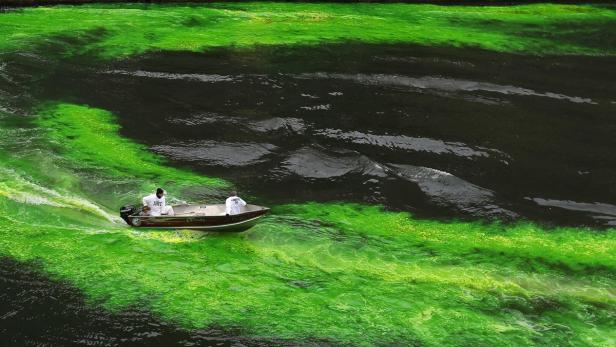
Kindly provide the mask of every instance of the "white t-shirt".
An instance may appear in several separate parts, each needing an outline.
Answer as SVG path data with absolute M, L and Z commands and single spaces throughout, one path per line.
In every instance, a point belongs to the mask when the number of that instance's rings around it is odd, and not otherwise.
M 164 212 L 164 208 L 166 205 L 165 197 L 164 194 L 162 198 L 158 198 L 154 193 L 143 198 L 143 206 L 147 206 L 151 209 L 150 214 L 152 216 L 159 216 Z
M 226 199 L 226 214 L 233 215 L 241 213 L 241 208 L 242 206 L 246 206 L 246 202 L 240 198 L 236 196 L 233 196 Z

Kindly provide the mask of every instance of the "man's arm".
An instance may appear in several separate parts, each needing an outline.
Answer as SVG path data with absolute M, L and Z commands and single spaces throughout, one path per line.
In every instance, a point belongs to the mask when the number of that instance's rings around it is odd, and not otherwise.
M 225 203 L 226 207 L 225 211 L 226 215 L 229 215 L 230 213 L 230 207 L 231 207 L 229 202 L 228 199 Z
M 238 198 L 240 201 L 240 205 L 242 206 L 246 206 L 246 202 L 242 199 L 238 197 Z
M 148 202 L 147 199 L 148 197 L 147 196 L 142 199 L 143 206 L 148 206 Z

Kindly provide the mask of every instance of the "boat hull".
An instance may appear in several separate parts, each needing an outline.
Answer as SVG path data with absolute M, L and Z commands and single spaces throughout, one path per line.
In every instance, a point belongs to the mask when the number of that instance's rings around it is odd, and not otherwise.
M 145 216 L 140 214 L 128 216 L 127 223 L 136 228 L 153 229 L 188 229 L 205 231 L 226 232 L 239 232 L 244 231 L 254 226 L 263 216 L 269 212 L 268 208 L 253 205 L 253 210 L 248 211 L 235 215 L 184 215 L 164 216 Z

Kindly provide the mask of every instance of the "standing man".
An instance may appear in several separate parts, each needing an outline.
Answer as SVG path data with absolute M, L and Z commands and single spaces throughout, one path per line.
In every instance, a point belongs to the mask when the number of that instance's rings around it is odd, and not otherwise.
M 229 198 L 226 199 L 226 215 L 233 215 L 241 213 L 241 207 L 246 206 L 246 202 L 244 200 L 237 196 L 237 192 L 236 191 L 232 191 Z
M 149 210 L 149 216 L 157 216 L 166 215 L 173 216 L 174 212 L 172 207 L 166 205 L 165 196 L 165 191 L 161 188 L 157 188 L 156 192 L 143 198 L 143 206 L 148 208 L 143 210 Z

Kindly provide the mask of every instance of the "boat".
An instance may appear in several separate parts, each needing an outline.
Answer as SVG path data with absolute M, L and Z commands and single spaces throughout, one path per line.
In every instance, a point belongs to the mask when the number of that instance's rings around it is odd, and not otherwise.
M 137 208 L 132 205 L 125 205 L 120 210 L 120 216 L 131 226 L 137 228 L 160 229 L 192 229 L 204 231 L 229 232 L 241 232 L 247 230 L 256 224 L 258 220 L 269 212 L 269 208 L 250 204 L 243 206 L 239 214 L 229 215 L 225 213 L 227 207 L 223 204 L 201 205 L 195 204 L 180 204 L 173 205 L 174 215 L 149 216 L 143 213 L 141 208 Z

